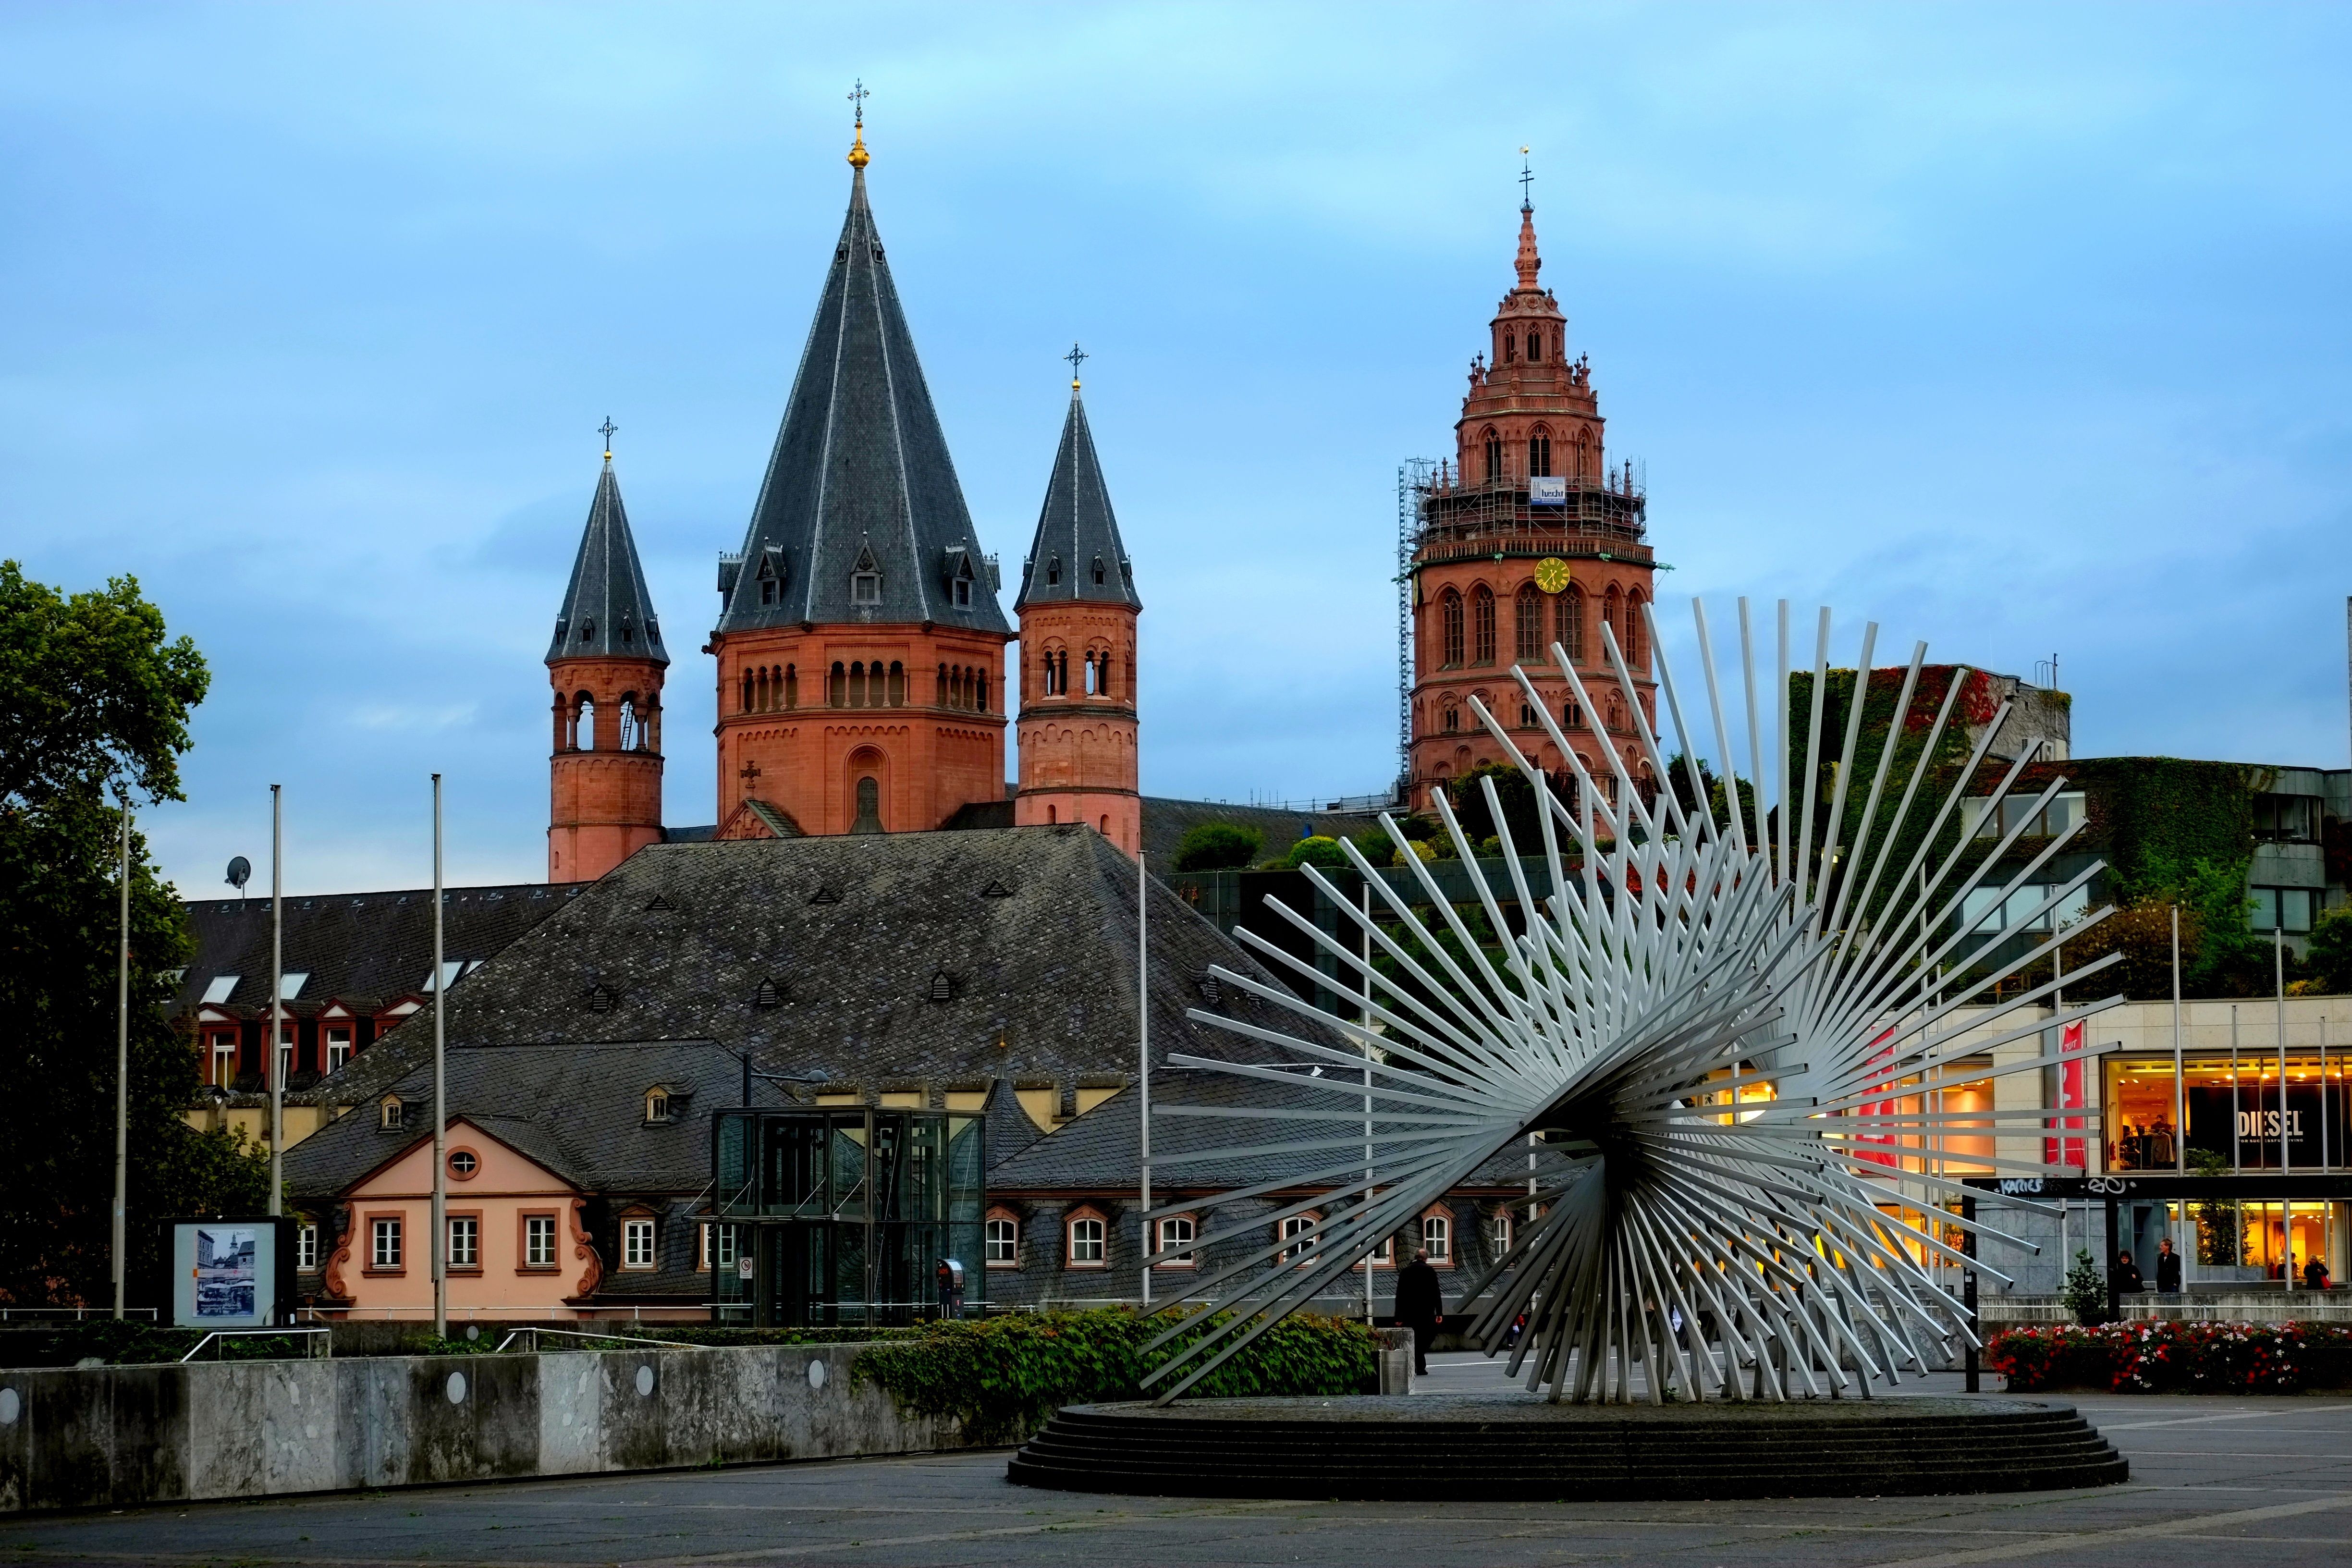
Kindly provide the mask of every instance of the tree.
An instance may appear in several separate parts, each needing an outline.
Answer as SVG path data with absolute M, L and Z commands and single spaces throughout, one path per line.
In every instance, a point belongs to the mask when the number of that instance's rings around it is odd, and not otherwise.
M 2121 952 L 2123 960 L 2084 983 L 2093 994 L 2103 996 L 2117 992 L 2136 1000 L 2164 1000 L 2171 995 L 2171 903 L 2152 900 L 2122 907 L 2080 936 L 2067 939 L 2061 952 L 2066 973 L 2081 970 L 2111 952 Z M 2201 950 L 2203 925 L 2195 910 L 2181 910 L 2180 945 L 2185 995 L 2193 994 L 2185 987 Z
M 1499 837 L 1500 831 L 1487 805 L 1483 781 L 1492 779 L 1502 811 L 1502 826 L 1508 828 L 1516 851 L 1522 856 L 1541 854 L 1543 842 L 1534 786 L 1517 766 L 1484 762 L 1445 785 L 1447 796 L 1465 837 L 1475 850 L 1482 840 Z
M 2352 906 L 2339 906 L 2322 914 L 2313 926 L 2306 962 L 2311 973 L 2325 993 L 2337 994 L 2352 992 Z
M 1265 839 L 1261 829 L 1226 822 L 1208 822 L 1194 826 L 1183 836 L 1173 857 L 1172 868 L 1180 872 L 1244 868 L 1252 863 Z
M 1339 868 L 1348 865 L 1346 856 L 1338 840 L 1328 836 L 1312 836 L 1297 840 L 1287 852 L 1281 862 L 1284 868 L 1296 869 L 1304 864 L 1326 868 Z
M 2089 1250 L 2078 1250 L 2072 1267 L 2066 1275 L 2062 1300 L 2082 1327 L 2094 1327 L 2105 1321 L 2107 1297 L 2106 1283 Z
M 163 616 L 128 577 L 70 597 L 26 578 L 16 562 L 0 563 L 0 882 L 11 894 L 0 910 L 0 1014 L 12 1021 L 1 1062 L 19 1091 L 0 1099 L 0 1300 L 14 1304 L 78 1304 L 109 1300 L 116 1079 L 119 808 L 107 798 L 111 786 L 146 803 L 182 798 L 176 759 L 190 746 L 186 720 L 210 679 L 190 639 L 167 640 Z M 154 1220 L 171 1213 L 252 1206 L 266 1196 L 266 1164 L 227 1134 L 196 1134 L 181 1116 L 197 1084 L 193 1053 L 162 1011 L 192 950 L 182 904 L 148 861 L 143 837 L 132 837 L 131 911 L 130 1237 L 133 1279 L 153 1262 Z

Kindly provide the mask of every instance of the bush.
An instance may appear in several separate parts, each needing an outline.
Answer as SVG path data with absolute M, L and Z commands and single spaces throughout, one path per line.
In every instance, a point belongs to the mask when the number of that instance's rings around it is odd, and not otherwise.
M 1328 868 L 1344 868 L 1348 864 L 1346 856 L 1338 840 L 1330 837 L 1318 835 L 1301 838 L 1292 846 L 1281 862 L 1285 869 L 1296 869 L 1304 864 Z
M 1394 863 L 1394 846 L 1384 827 L 1375 824 L 1349 836 L 1349 840 L 1370 865 L 1377 867 Z
M 2221 1323 L 2147 1321 L 2095 1327 L 2058 1326 L 2009 1329 L 1994 1334 L 1988 1344 L 1987 1365 L 2007 1378 L 2011 1393 L 2067 1387 L 2093 1387 L 2129 1393 L 2292 1394 L 2312 1386 L 2335 1387 L 2352 1382 L 2352 1328 L 2339 1325 Z
M 1064 1405 L 1140 1399 L 1158 1393 L 1141 1387 L 1141 1377 L 1166 1359 L 1171 1345 L 1146 1358 L 1142 1347 L 1170 1325 L 1165 1317 L 1144 1318 L 1127 1309 L 1112 1308 L 1070 1313 L 1005 1316 L 931 1325 L 918 1337 L 874 1345 L 855 1358 L 853 1379 L 876 1383 L 907 1413 L 957 1419 L 975 1442 L 1016 1442 L 1037 1428 Z M 1376 1380 L 1376 1339 L 1355 1321 L 1295 1314 L 1267 1331 L 1190 1391 L 1187 1397 L 1340 1395 L 1359 1393 Z
M 2352 905 L 2347 905 L 2325 911 L 2315 923 L 2310 936 L 2307 963 L 2313 977 L 2325 994 L 2335 994 L 2352 993 Z
M 2079 1325 L 2086 1327 L 2097 1324 L 2105 1317 L 2106 1303 L 2106 1284 L 2091 1253 L 2079 1249 L 2064 1281 L 2062 1298 Z
M 1415 858 L 1424 863 L 1433 861 L 1439 858 L 1438 848 L 1430 841 L 1425 839 L 1410 839 L 1406 842 Z M 1391 857 L 1389 864 L 1401 867 L 1404 864 L 1404 850 L 1395 850 Z
M 1264 841 L 1262 830 L 1228 822 L 1211 822 L 1196 826 L 1183 836 L 1172 859 L 1172 869 L 1181 872 L 1244 868 L 1251 864 Z

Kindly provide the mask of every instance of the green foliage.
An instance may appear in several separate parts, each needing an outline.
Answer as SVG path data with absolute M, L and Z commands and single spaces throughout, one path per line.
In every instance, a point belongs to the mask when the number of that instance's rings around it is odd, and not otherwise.
M 1988 1344 L 1987 1363 L 2014 1393 L 2069 1387 L 2100 1388 L 2121 1393 L 2184 1394 L 2293 1394 L 2310 1387 L 2341 1387 L 2352 1382 L 2352 1329 L 2342 1325 L 2191 1322 L 2158 1320 L 2079 1327 L 2063 1326 L 2014 1328 L 1994 1333 Z
M 42 1328 L 11 1329 L 0 1333 L 0 1361 L 10 1366 L 71 1366 L 90 1359 L 110 1365 L 154 1364 L 177 1362 L 204 1341 L 205 1331 L 156 1326 L 144 1321 L 100 1319 Z M 204 1349 L 203 1360 L 248 1361 L 299 1358 L 306 1353 L 306 1337 L 243 1336 L 216 1342 Z
M 967 1435 L 981 1442 L 1014 1441 L 1034 1430 L 1063 1405 L 1149 1398 L 1140 1380 L 1177 1347 L 1166 1347 L 1147 1358 L 1141 1348 L 1169 1325 L 1167 1318 L 1145 1318 L 1122 1308 L 1041 1315 L 1018 1314 L 933 1325 L 916 1338 L 873 1345 L 856 1357 L 852 1376 L 881 1386 L 905 1412 L 959 1420 Z M 1374 1384 L 1377 1340 L 1363 1325 L 1349 1321 L 1294 1315 L 1269 1331 L 1205 1379 L 1187 1395 L 1205 1398 L 1355 1394 Z
M 2106 1303 L 2106 1283 L 2089 1250 L 2078 1250 L 2065 1279 L 2062 1299 L 2079 1324 L 2087 1327 L 2097 1324 L 2105 1318 Z
M 1370 865 L 1377 867 L 1397 863 L 1395 847 L 1386 830 L 1376 823 L 1349 836 L 1349 840 Z
M 1256 827 L 1224 822 L 1202 823 L 1189 830 L 1180 842 L 1172 860 L 1172 869 L 1181 872 L 1244 868 L 1251 865 L 1263 843 L 1263 832 Z
M 2246 1226 L 2240 1206 L 2227 1200 L 2200 1200 L 2190 1205 L 2198 1234 L 2198 1258 L 2200 1264 L 2211 1266 L 2239 1266 L 2244 1263 L 2247 1250 Z M 2190 1149 L 2184 1151 L 2186 1165 L 2191 1173 L 2206 1176 L 2229 1174 L 2231 1163 L 2216 1151 Z
M 202 660 L 186 638 L 166 643 L 162 617 L 127 578 L 68 599 L 0 563 L 0 1015 L 9 1018 L 8 1075 L 24 1091 L 0 1100 L 0 1303 L 79 1306 L 110 1299 L 110 1238 L 113 1178 L 120 815 L 105 799 L 110 779 L 153 799 L 179 798 L 177 754 L 188 745 L 187 716 L 208 681 Z M 233 1148 L 199 1141 L 180 1115 L 197 1084 L 194 1054 L 162 1013 L 191 947 L 181 904 L 148 862 L 143 838 L 132 836 L 131 904 L 130 1258 L 132 1279 L 160 1268 L 153 1220 L 210 1206 L 216 1191 L 252 1209 Z
M 2101 996 L 2118 990 L 2133 999 L 2152 1000 L 2168 998 L 2171 993 L 2171 903 L 2144 902 L 2119 908 L 2105 920 L 2063 945 L 2063 955 L 2068 972 L 2083 969 L 2114 951 L 2123 953 L 2122 959 L 2090 983 Z M 2184 984 L 2199 951 L 2203 926 L 2194 910 L 2182 910 L 2180 934 Z
M 2313 925 L 2306 962 L 2311 976 L 2325 993 L 2334 994 L 2352 993 L 2352 904 L 2325 911 Z
M 1284 869 L 1296 869 L 1304 864 L 1328 868 L 1348 866 L 1347 858 L 1338 840 L 1330 837 L 1318 835 L 1300 838 L 1293 844 L 1281 861 Z
M 1540 854 L 1542 842 L 1535 787 L 1516 765 L 1483 762 L 1445 785 L 1446 794 L 1464 835 L 1475 847 L 1486 839 L 1498 838 L 1506 828 L 1518 854 Z M 1487 805 L 1484 784 L 1491 779 L 1503 811 L 1500 826 Z

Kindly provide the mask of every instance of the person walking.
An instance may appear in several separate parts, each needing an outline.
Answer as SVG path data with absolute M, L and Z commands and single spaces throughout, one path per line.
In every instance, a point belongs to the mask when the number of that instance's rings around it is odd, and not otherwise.
M 1428 1260 L 1427 1249 L 1416 1249 L 1412 1262 L 1398 1274 L 1393 1300 L 1398 1322 L 1412 1331 L 1415 1376 L 1427 1376 L 1426 1354 L 1437 1327 L 1442 1323 L 1442 1291 L 1437 1274 Z
M 2129 1250 L 2126 1249 L 2119 1252 L 2115 1271 L 2117 1291 L 2125 1293 L 2135 1293 L 2145 1289 L 2144 1280 Z
M 2160 1239 L 2156 1268 L 2158 1292 L 2164 1294 L 2179 1295 L 2182 1289 L 2182 1265 L 2180 1257 L 2175 1250 L 2169 1237 Z

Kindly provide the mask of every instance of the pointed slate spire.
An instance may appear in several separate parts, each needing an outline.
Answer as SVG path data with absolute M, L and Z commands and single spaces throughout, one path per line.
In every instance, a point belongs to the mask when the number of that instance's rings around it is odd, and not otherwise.
M 1076 381 L 1073 379 L 1070 406 L 1014 609 L 1055 602 L 1089 601 L 1141 608 L 1132 583 L 1131 565 L 1120 538 Z
M 862 137 L 853 152 L 853 189 L 845 219 L 739 561 L 721 564 L 724 604 L 717 629 L 720 634 L 770 626 L 856 622 L 928 623 L 1010 633 L 993 589 L 868 206 Z M 872 567 L 859 567 L 860 551 L 871 552 Z M 960 596 L 954 585 L 960 574 L 970 582 Z
M 669 662 L 607 451 L 576 560 L 559 615 L 546 663 L 585 658 L 635 658 L 666 666 Z

